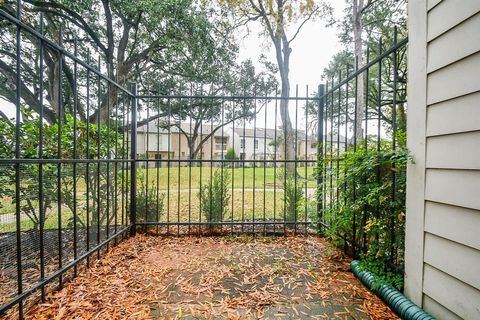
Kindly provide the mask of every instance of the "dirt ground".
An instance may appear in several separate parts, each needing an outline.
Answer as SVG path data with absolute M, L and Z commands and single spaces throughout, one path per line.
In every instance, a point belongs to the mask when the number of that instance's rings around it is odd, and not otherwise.
M 39 303 L 27 312 L 26 319 L 280 319 L 398 319 L 380 299 L 368 291 L 348 270 L 348 260 L 343 258 L 342 254 L 321 238 L 310 236 L 266 237 L 236 236 L 226 237 L 167 237 L 139 235 L 116 246 L 103 258 L 95 262 L 91 268 L 82 272 L 61 290 L 49 294 L 46 303 Z

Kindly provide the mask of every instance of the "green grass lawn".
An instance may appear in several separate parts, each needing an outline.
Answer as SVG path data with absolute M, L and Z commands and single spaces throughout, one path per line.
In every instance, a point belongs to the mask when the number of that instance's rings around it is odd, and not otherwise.
M 164 168 L 149 168 L 148 170 L 143 168 L 138 171 L 137 175 L 141 175 L 148 176 L 148 181 L 152 184 L 157 184 L 157 171 L 159 178 L 159 189 L 164 190 L 171 189 L 178 189 L 180 184 L 180 189 L 189 189 L 190 184 L 192 189 L 198 189 L 201 181 L 203 185 L 208 182 L 212 173 L 221 168 L 216 167 L 171 167 L 170 169 Z M 279 188 L 282 184 L 283 178 L 281 169 L 257 167 L 258 168 L 226 168 L 224 169 L 230 176 L 233 183 L 234 189 L 243 188 L 253 188 L 257 189 L 269 188 L 273 188 L 275 183 Z M 306 176 L 308 187 L 316 187 L 316 181 L 314 175 L 314 167 L 302 167 L 298 166 L 297 171 L 301 177 L 298 181 L 299 186 L 304 186 Z
M 232 194 L 233 204 L 229 203 L 225 219 L 230 220 L 233 216 L 233 220 L 241 220 L 264 219 L 283 218 L 283 178 L 281 169 L 257 167 L 258 168 L 224 168 L 231 178 L 228 192 Z M 160 221 L 183 222 L 192 221 L 200 221 L 200 208 L 197 194 L 201 184 L 206 185 L 210 182 L 210 175 L 221 168 L 204 166 L 202 167 L 182 167 L 138 169 L 137 175 L 147 177 L 150 185 L 156 186 L 158 177 L 159 194 L 170 192 L 169 202 L 165 197 L 164 207 L 160 215 Z M 299 189 L 316 188 L 316 181 L 314 175 L 314 167 L 299 167 L 297 169 L 301 177 L 297 181 Z M 82 177 L 77 184 L 78 213 L 80 218 L 85 215 L 86 206 L 85 202 L 86 196 L 86 186 L 85 181 Z M 55 200 L 47 215 L 45 229 L 56 229 L 58 225 L 56 203 Z M 0 209 L 0 214 L 13 214 L 15 210 L 15 205 L 11 197 L 3 197 Z M 66 207 L 62 205 L 62 227 L 67 227 L 67 223 L 72 217 L 71 211 Z M 0 224 L 0 232 L 10 232 L 16 230 L 13 216 L 12 222 L 8 221 Z M 22 230 L 32 229 L 33 223 L 27 219 L 21 221 Z M 38 208 L 38 201 L 33 201 L 34 208 Z M 95 175 L 95 167 L 91 173 Z M 79 167 L 78 173 L 83 172 Z M 273 192 L 275 187 L 278 192 Z M 192 192 L 188 191 L 191 186 Z M 202 217 L 203 222 L 206 217 Z M 305 211 L 302 207 L 301 212 Z
M 226 212 L 224 216 L 224 221 L 236 220 L 235 221 L 272 219 L 282 220 L 284 217 L 284 203 L 283 192 L 273 192 L 273 190 L 264 192 L 260 190 L 247 190 L 236 189 L 228 191 L 230 199 L 226 206 Z M 161 222 L 191 222 L 205 221 L 206 217 L 201 214 L 200 207 L 200 202 L 198 196 L 198 191 L 187 192 L 174 190 L 170 191 L 168 200 L 166 194 L 168 193 L 164 190 L 159 192 L 159 194 L 165 194 L 164 203 L 158 215 Z M 304 221 L 306 211 L 308 219 L 312 219 L 315 212 L 314 200 L 310 197 L 309 202 L 299 201 L 299 206 L 297 220 Z M 53 207 L 48 212 L 44 229 L 58 229 L 57 208 Z M 62 228 L 71 227 L 71 223 L 73 215 L 71 211 L 66 207 L 62 207 Z M 0 224 L 0 232 L 13 232 L 17 229 L 14 221 L 10 223 Z M 86 212 L 85 211 L 85 203 L 81 202 L 77 211 L 78 219 L 85 223 Z M 33 227 L 33 223 L 29 219 L 21 221 L 21 229 L 26 231 Z M 121 208 L 117 212 L 117 221 L 121 222 Z M 150 217 L 156 217 L 156 212 L 149 214 Z M 156 199 L 149 199 L 156 204 Z M 114 214 L 111 207 L 110 216 Z M 140 222 L 145 219 L 139 217 Z

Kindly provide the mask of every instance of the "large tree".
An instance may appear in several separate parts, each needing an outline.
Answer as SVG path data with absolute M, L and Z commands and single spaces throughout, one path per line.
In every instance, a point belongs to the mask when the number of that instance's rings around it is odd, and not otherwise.
M 262 29 L 261 34 L 267 37 L 271 42 L 275 51 L 275 57 L 281 81 L 281 91 L 280 112 L 286 139 L 286 147 L 282 150 L 284 159 L 295 159 L 295 154 L 294 133 L 289 112 L 290 78 L 290 59 L 292 52 L 292 43 L 296 39 L 302 28 L 307 22 L 315 18 L 330 18 L 331 7 L 322 1 L 317 1 L 309 0 L 303 1 L 281 0 L 220 0 L 220 4 L 228 7 L 232 11 L 233 15 L 237 22 L 236 25 L 245 25 L 254 22 L 260 22 Z M 287 170 L 289 174 L 295 174 L 294 163 L 287 163 Z
M 369 121 L 381 119 L 383 128 L 392 131 L 393 98 L 394 88 L 393 74 L 394 64 L 397 68 L 396 107 L 396 128 L 403 131 L 406 127 L 406 78 L 407 74 L 406 65 L 406 47 L 398 49 L 395 62 L 392 55 L 382 59 L 380 71 L 378 63 L 369 69 L 368 92 L 367 91 L 365 71 L 358 77 L 357 104 L 357 113 L 355 118 L 355 80 L 351 81 L 333 94 L 328 96 L 326 101 L 328 105 L 326 116 L 331 123 L 333 128 L 338 128 L 348 122 L 348 126 L 352 128 L 356 117 L 357 121 L 356 129 L 357 143 L 364 138 L 365 122 L 366 117 Z M 370 60 L 377 56 L 394 45 L 394 26 L 398 26 L 398 41 L 406 36 L 406 23 L 405 0 L 370 1 L 363 5 L 363 10 L 355 16 L 361 20 L 362 36 L 362 42 L 356 42 L 354 28 L 352 21 L 353 9 L 352 0 L 347 0 L 348 5 L 343 18 L 338 23 L 340 30 L 338 37 L 343 46 L 342 50 L 334 55 L 323 73 L 323 78 L 330 84 L 338 84 L 341 80 L 345 80 L 347 73 L 352 74 L 355 68 L 356 53 L 359 57 L 359 67 L 365 64 L 366 48 L 368 48 Z M 309 103 L 309 113 L 312 120 L 311 124 L 314 128 L 317 123 L 317 101 Z M 381 83 L 379 84 L 379 70 L 381 74 Z M 345 118 L 345 108 L 347 108 L 347 115 Z M 368 106 L 368 116 L 366 112 L 366 106 Z M 348 85 L 348 97 L 346 89 Z M 380 111 L 377 105 L 381 106 Z
M 153 70 L 161 70 L 166 74 L 175 70 L 167 66 L 187 64 L 190 56 L 177 53 L 188 50 L 192 41 L 208 46 L 214 45 L 210 37 L 211 26 L 205 14 L 189 0 L 175 0 L 171 1 L 153 0 L 126 1 L 116 0 L 90 0 L 86 1 L 56 0 L 45 1 L 33 0 L 25 0 L 23 21 L 40 30 L 38 12 L 44 15 L 44 32 L 48 38 L 58 42 L 60 29 L 65 33 L 62 38 L 64 47 L 73 52 L 73 38 L 78 38 L 78 56 L 86 60 L 87 50 L 98 53 L 91 58 L 101 60 L 101 67 L 111 79 L 124 86 L 130 81 L 140 81 L 141 75 Z M 22 54 L 22 100 L 26 103 L 26 108 L 38 111 L 40 93 L 38 87 L 40 74 L 44 79 L 46 91 L 45 98 L 45 120 L 52 122 L 57 118 L 59 105 L 63 108 L 64 114 L 72 111 L 74 82 L 73 65 L 69 59 L 62 58 L 62 74 L 58 72 L 59 60 L 58 52 L 48 46 L 39 47 L 41 43 L 26 33 L 22 33 L 24 40 Z M 0 67 L 2 74 L 0 81 L 0 94 L 2 98 L 13 103 L 15 98 L 12 88 L 15 82 L 15 29 L 11 27 L 1 36 Z M 102 123 L 109 118 L 108 112 L 117 104 L 120 94 L 116 86 L 104 83 L 101 91 L 109 94 L 101 94 L 101 106 L 90 113 L 92 121 L 99 116 Z M 16 7 L 14 1 L 5 1 L 0 8 L 15 16 Z M 85 107 L 80 96 L 77 102 L 79 117 L 86 118 Z M 40 49 L 44 50 L 44 73 L 39 72 L 39 55 Z M 62 104 L 60 101 L 58 84 L 62 83 Z M 85 72 L 80 70 L 78 76 L 82 78 L 85 86 Z M 98 61 L 91 61 L 95 66 Z M 59 83 L 59 76 L 63 81 Z

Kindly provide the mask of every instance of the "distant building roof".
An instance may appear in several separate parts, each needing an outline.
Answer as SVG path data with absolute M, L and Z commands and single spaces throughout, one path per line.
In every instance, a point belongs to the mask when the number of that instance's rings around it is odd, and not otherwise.
M 168 130 L 161 127 L 163 126 L 159 125 L 161 126 L 157 126 L 157 121 L 153 120 L 146 124 L 137 127 L 137 132 L 141 132 L 158 133 L 156 132 L 164 133 L 168 133 Z
M 262 128 L 258 128 L 254 129 L 248 128 L 242 129 L 244 128 L 235 128 L 235 133 L 243 137 L 243 136 L 248 137 L 254 137 L 262 139 L 264 138 L 268 138 L 272 139 L 275 138 L 275 131 L 277 131 L 277 137 L 281 137 L 280 136 L 282 132 L 279 130 L 272 129 L 266 128 L 267 129 Z
M 216 125 L 206 124 L 201 124 L 198 128 L 198 133 L 202 135 L 207 135 L 211 134 L 212 130 L 213 130 L 217 129 L 214 134 L 215 137 L 221 137 L 222 135 L 222 128 L 217 128 L 220 126 Z M 180 128 L 186 133 L 189 134 L 195 130 L 195 124 L 193 121 L 191 127 L 189 122 L 184 122 L 180 124 Z M 176 133 L 180 131 L 178 127 L 176 125 L 171 127 L 171 132 L 175 132 Z M 224 127 L 223 132 L 223 136 L 227 135 L 228 128 Z

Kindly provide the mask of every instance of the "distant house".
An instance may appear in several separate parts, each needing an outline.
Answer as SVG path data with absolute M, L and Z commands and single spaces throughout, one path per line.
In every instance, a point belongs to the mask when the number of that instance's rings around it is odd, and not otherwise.
M 232 136 L 229 146 L 233 147 L 234 150 L 241 160 L 271 160 L 275 158 L 275 152 L 279 159 L 279 146 L 275 147 L 275 129 L 270 129 L 258 128 L 254 129 L 250 128 L 236 128 L 229 131 Z M 280 133 L 277 129 L 277 138 L 279 137 Z
M 195 159 L 212 160 L 223 160 L 229 148 L 233 148 L 240 160 L 282 160 L 285 147 L 283 143 L 284 133 L 282 129 L 246 128 L 230 128 L 226 127 L 215 130 L 216 126 L 205 124 L 198 128 L 197 137 L 195 146 L 205 139 Z M 191 128 L 189 123 L 181 123 L 180 128 L 173 126 L 169 129 L 157 127 L 156 123 L 152 120 L 148 125 L 139 126 L 137 132 L 137 155 L 139 159 L 162 160 L 170 159 L 170 166 L 188 165 L 191 155 L 187 137 L 194 134 L 194 124 Z M 316 136 L 312 135 L 305 137 L 305 131 L 296 131 L 295 139 L 297 143 L 296 151 L 298 160 L 317 160 L 317 141 Z M 333 141 L 331 141 L 332 135 L 327 133 L 327 152 L 331 145 L 333 151 L 339 149 L 341 154 L 345 149 L 345 137 L 333 132 Z M 166 166 L 167 161 L 152 161 L 147 163 L 151 168 L 157 165 Z M 194 150 L 192 150 L 192 157 L 195 157 Z M 248 161 L 247 166 L 254 165 Z M 209 136 L 214 129 L 214 134 Z M 147 164 L 141 163 L 142 167 Z
M 328 134 L 327 132 L 326 143 L 326 147 L 327 153 L 331 149 L 335 151 L 339 151 L 339 153 L 341 153 L 345 152 L 346 144 L 347 142 L 347 146 L 351 143 L 351 139 L 346 139 L 344 135 L 339 134 L 336 132 L 329 132 Z
M 227 128 L 222 129 L 208 124 L 204 124 L 197 130 L 198 136 L 195 142 L 195 146 L 192 151 L 193 155 L 196 145 L 197 147 L 202 140 L 206 139 L 204 143 L 202 144 L 201 149 L 197 154 L 196 159 L 211 160 L 222 160 L 226 154 L 230 139 Z M 190 123 L 181 123 L 180 127 L 181 131 L 177 126 L 171 128 L 172 149 L 176 160 L 186 160 L 190 159 L 190 149 L 188 143 L 187 137 L 193 136 L 194 132 L 194 123 L 190 127 Z M 209 136 L 212 132 L 212 130 L 216 130 L 213 135 Z
M 158 127 L 156 121 L 152 121 L 148 124 L 137 127 L 137 159 L 162 160 L 157 162 L 153 161 L 147 163 L 149 167 L 162 166 L 167 166 L 167 160 L 170 160 L 170 166 L 187 165 L 191 155 L 187 137 L 194 134 L 194 125 L 191 129 L 189 123 L 182 123 L 180 129 L 176 126 L 171 126 L 169 129 L 162 126 Z M 228 128 L 224 128 L 223 133 L 221 128 L 215 131 L 213 135 L 207 138 L 210 133 L 218 127 L 203 124 L 199 129 L 198 134 L 195 144 L 196 147 L 202 140 L 206 139 L 196 156 L 196 159 L 211 160 L 220 160 L 224 158 L 230 143 L 230 137 L 228 132 Z M 146 166 L 146 162 L 140 161 L 140 166 Z
M 168 158 L 169 152 L 171 157 L 173 156 L 171 145 L 171 137 L 169 137 L 167 130 L 158 127 L 154 121 L 152 121 L 147 124 L 137 127 L 137 158 L 139 159 L 160 160 Z M 157 162 L 153 161 L 148 163 L 148 167 L 162 166 L 162 162 Z M 140 166 L 147 166 L 147 162 L 140 162 Z
M 306 139 L 304 135 L 303 136 L 299 141 L 297 151 L 298 158 L 302 160 L 316 160 L 317 158 L 317 148 L 318 144 L 317 142 L 317 138 L 313 136 L 307 136 L 307 138 Z

